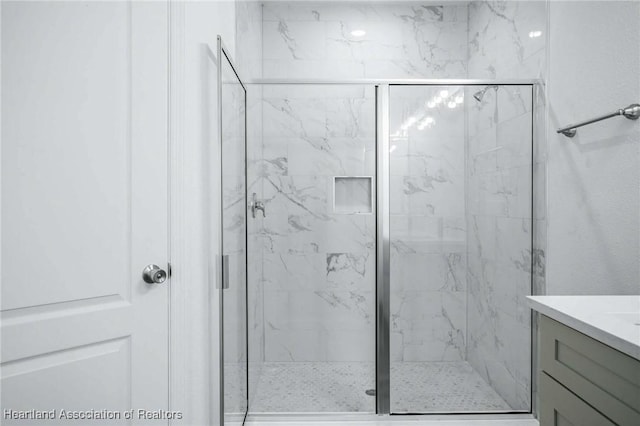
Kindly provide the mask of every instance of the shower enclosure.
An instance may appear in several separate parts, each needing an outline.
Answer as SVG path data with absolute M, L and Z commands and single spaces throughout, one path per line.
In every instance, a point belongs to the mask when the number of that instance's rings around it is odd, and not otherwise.
M 266 208 L 253 219 L 249 213 L 249 264 L 247 321 L 250 370 L 249 413 L 527 413 L 531 411 L 532 322 L 525 298 L 532 289 L 534 96 L 535 81 L 413 80 L 409 81 L 265 82 L 248 85 L 250 92 L 261 93 L 249 107 L 248 125 L 262 123 L 250 154 L 248 186 Z

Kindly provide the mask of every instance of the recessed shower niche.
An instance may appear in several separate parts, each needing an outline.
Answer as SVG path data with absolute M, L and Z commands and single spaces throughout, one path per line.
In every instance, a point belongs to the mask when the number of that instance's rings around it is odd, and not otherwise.
M 341 214 L 371 214 L 373 210 L 372 183 L 372 177 L 361 176 L 343 177 L 336 176 L 334 179 L 333 189 L 334 203 L 334 213 Z

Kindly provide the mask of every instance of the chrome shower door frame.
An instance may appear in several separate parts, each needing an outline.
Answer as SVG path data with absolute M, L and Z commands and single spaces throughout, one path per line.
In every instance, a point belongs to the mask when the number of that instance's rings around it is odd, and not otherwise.
M 532 131 L 531 135 L 532 155 L 531 171 L 532 175 L 531 234 L 531 253 L 534 254 L 535 222 L 535 197 L 534 152 L 535 137 L 533 129 L 536 125 L 536 97 L 539 93 L 534 89 L 544 87 L 543 81 L 535 79 L 519 79 L 498 81 L 494 80 L 468 79 L 408 79 L 404 80 L 370 80 L 376 86 L 376 195 L 377 199 L 376 224 L 376 381 L 376 414 L 391 414 L 391 401 L 390 320 L 391 316 L 390 307 L 391 272 L 390 261 L 390 196 L 390 90 L 391 86 L 413 85 L 418 86 L 460 86 L 464 87 L 477 86 L 530 86 L 532 91 Z M 530 413 L 535 412 L 536 404 L 534 394 L 536 386 L 535 371 L 537 347 L 536 339 L 537 331 L 537 323 L 532 313 L 531 328 L 531 378 Z M 534 269 L 532 264 L 531 271 L 531 295 L 536 294 L 533 273 Z M 441 412 L 424 414 L 445 414 Z M 485 413 L 468 413 L 472 415 Z M 535 261 L 531 255 L 531 262 Z M 506 414 L 521 412 L 507 412 Z
M 390 383 L 390 253 L 390 174 L 389 135 L 389 106 L 390 84 L 384 84 L 376 85 L 376 196 L 377 203 L 376 220 L 376 361 L 376 414 L 390 414 Z

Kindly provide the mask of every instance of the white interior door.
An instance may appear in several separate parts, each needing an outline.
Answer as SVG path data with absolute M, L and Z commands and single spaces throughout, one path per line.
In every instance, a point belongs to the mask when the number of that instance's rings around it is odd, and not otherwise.
M 73 2 L 2 2 L 2 239 L 1 344 L 2 410 L 56 410 L 56 418 L 42 423 L 74 424 L 60 417 L 62 410 L 112 410 L 122 416 L 122 423 L 144 423 L 137 410 L 168 410 L 168 280 L 161 284 L 146 284 L 141 275 L 146 264 L 157 264 L 166 270 L 168 261 L 167 122 L 167 3 L 161 2 Z M 2 412 L 2 424 L 35 424 L 39 421 L 13 420 Z M 130 409 L 135 410 L 131 420 L 123 418 Z M 80 419 L 75 424 L 95 423 Z M 106 424 L 120 423 L 112 418 Z

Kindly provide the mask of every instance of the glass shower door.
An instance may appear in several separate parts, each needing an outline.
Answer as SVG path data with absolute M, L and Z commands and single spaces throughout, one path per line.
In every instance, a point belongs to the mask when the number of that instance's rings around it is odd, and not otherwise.
M 256 390 L 252 390 L 251 413 L 316 413 L 375 412 L 375 187 L 375 94 L 372 86 L 352 84 L 271 84 L 263 86 L 262 121 L 262 157 L 255 187 L 257 198 L 264 201 L 266 214 L 257 213 L 262 241 L 264 301 L 263 330 L 264 359 Z
M 396 86 L 392 85 L 389 92 L 390 244 L 390 399 L 392 413 L 461 413 L 530 411 L 530 385 L 531 321 L 525 298 L 531 290 L 532 156 L 532 86 Z
M 247 219 L 246 168 L 246 91 L 234 70 L 226 51 L 219 40 L 218 51 L 220 74 L 218 84 L 219 96 L 221 144 L 222 214 L 221 226 L 222 266 L 222 289 L 220 293 L 222 317 L 222 355 L 223 425 L 242 425 L 247 409 L 247 308 L 246 304 L 247 284 L 247 242 L 246 237 Z

